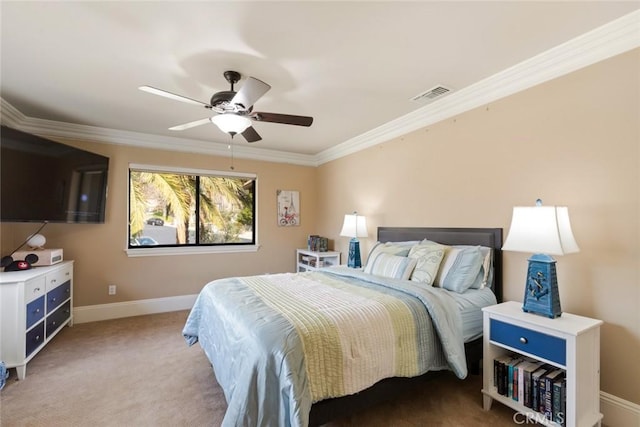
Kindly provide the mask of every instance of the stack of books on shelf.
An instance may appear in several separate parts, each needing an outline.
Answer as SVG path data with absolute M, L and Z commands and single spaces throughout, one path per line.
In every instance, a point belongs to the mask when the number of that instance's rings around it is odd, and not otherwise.
M 545 363 L 516 354 L 506 354 L 494 360 L 494 384 L 499 394 L 512 399 L 531 409 L 544 415 L 546 419 L 554 422 L 561 426 L 565 426 L 566 402 L 566 385 L 565 370 Z
M 308 250 L 316 252 L 328 252 L 328 239 L 324 237 L 317 235 L 308 235 Z
M 312 267 L 315 267 L 320 268 L 324 266 L 324 261 L 311 256 L 301 256 L 301 262 Z

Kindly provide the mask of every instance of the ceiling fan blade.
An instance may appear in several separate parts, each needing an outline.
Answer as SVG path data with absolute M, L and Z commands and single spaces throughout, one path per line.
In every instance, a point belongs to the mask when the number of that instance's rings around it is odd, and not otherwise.
M 213 108 L 209 104 L 193 99 L 179 95 L 156 88 L 149 86 L 140 86 L 139 89 L 143 91 L 175 100 L 200 106 L 204 106 L 206 108 Z
M 259 141 L 262 139 L 255 129 L 251 126 L 246 129 L 240 134 L 250 143 Z
M 252 114 L 252 118 L 257 121 L 277 123 L 293 125 L 304 126 L 309 127 L 313 122 L 313 117 L 292 115 L 274 113 L 260 112 L 256 112 Z
M 268 91 L 270 90 L 271 86 L 253 77 L 249 77 L 240 89 L 234 96 L 231 102 L 235 104 L 241 104 L 245 109 L 249 109 L 261 97 Z
M 211 122 L 210 118 L 205 118 L 203 119 L 202 119 L 187 123 L 181 125 L 177 125 L 169 128 L 169 130 L 178 131 L 185 130 L 194 127 L 206 124 Z

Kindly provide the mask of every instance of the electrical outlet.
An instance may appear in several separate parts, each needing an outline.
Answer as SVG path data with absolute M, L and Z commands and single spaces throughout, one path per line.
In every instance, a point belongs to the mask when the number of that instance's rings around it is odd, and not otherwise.
M 111 295 L 116 295 L 116 285 L 109 285 L 108 288 L 108 294 Z

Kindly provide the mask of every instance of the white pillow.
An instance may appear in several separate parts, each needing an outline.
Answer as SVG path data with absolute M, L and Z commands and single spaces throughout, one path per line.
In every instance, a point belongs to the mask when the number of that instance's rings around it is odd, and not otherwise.
M 417 262 L 412 274 L 410 280 L 426 284 L 430 286 L 433 285 L 435 279 L 440 265 L 443 259 L 446 247 L 432 242 L 429 242 L 425 244 L 419 244 L 412 247 L 408 255 L 409 258 L 415 258 Z
M 415 258 L 409 258 L 405 256 L 398 256 L 380 252 L 374 256 L 374 258 L 367 263 L 364 272 L 370 274 L 390 278 L 408 280 L 416 265 L 417 261 Z

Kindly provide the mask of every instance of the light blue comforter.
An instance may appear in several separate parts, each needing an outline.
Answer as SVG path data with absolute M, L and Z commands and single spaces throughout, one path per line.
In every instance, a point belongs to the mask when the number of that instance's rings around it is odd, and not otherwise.
M 268 287 L 279 288 L 279 282 L 296 283 L 296 293 L 312 292 L 326 288 L 336 288 L 338 292 L 353 292 L 357 294 L 376 292 L 381 294 L 381 300 L 393 299 L 402 302 L 404 310 L 410 312 L 414 322 L 409 329 L 412 341 L 409 346 L 406 336 L 397 336 L 398 353 L 407 356 L 405 347 L 415 348 L 415 374 L 419 375 L 430 370 L 450 369 L 460 378 L 466 377 L 467 373 L 460 318 L 454 300 L 443 290 L 419 285 L 413 282 L 382 278 L 341 266 L 316 272 L 221 279 L 208 283 L 200 293 L 183 329 L 183 334 L 189 346 L 199 342 L 213 366 L 216 377 L 224 392 L 228 407 L 222 426 L 308 426 L 311 403 L 329 396 L 312 395 L 311 391 L 314 378 L 309 378 L 310 369 L 305 363 L 305 344 L 309 348 L 308 339 L 301 338 L 301 326 L 293 324 L 287 311 L 280 311 L 264 292 L 257 291 L 255 283 L 264 284 Z M 358 343 L 345 343 L 343 338 L 337 345 L 345 352 L 345 358 L 357 357 L 363 346 Z M 367 342 L 366 330 L 357 330 L 356 342 Z M 402 323 L 389 321 L 390 312 L 378 314 L 388 323 Z M 371 385 L 384 377 L 372 372 Z M 336 317 L 334 308 L 327 306 L 326 310 Z M 316 302 L 321 308 L 326 305 L 322 302 Z M 408 376 L 396 373 L 388 376 Z M 369 342 L 375 342 L 376 337 L 372 337 Z M 288 289 L 277 289 L 279 293 Z

